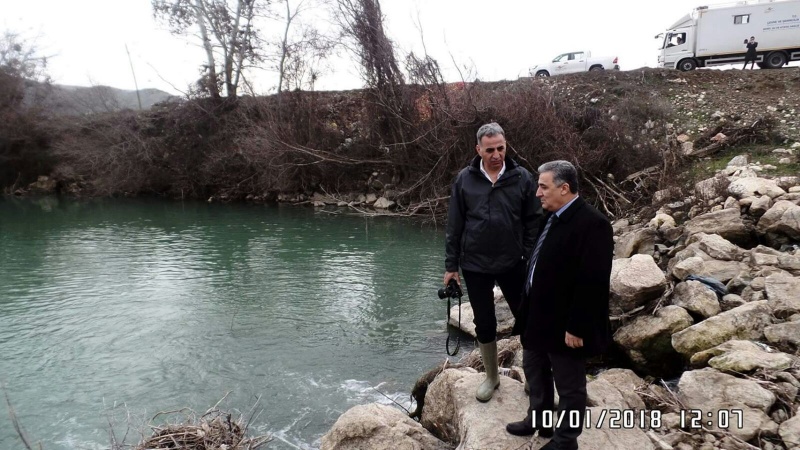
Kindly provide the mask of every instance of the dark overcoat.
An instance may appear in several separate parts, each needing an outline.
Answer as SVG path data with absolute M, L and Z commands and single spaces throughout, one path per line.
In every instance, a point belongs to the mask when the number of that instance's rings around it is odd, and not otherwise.
M 571 352 L 585 356 L 590 356 L 605 352 L 611 340 L 609 317 L 609 288 L 614 246 L 612 229 L 609 221 L 605 216 L 579 196 L 555 221 L 551 226 L 538 256 L 529 293 L 522 302 L 514 332 L 522 335 L 522 346 L 527 349 L 538 349 L 550 352 Z M 571 349 L 564 344 L 566 331 L 584 340 L 583 349 Z M 552 213 L 542 219 L 544 225 Z

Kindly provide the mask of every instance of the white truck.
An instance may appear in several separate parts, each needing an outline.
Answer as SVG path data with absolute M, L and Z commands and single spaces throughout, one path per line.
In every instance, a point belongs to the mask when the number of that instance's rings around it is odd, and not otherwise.
M 730 4 L 711 6 L 700 6 L 676 22 L 663 33 L 655 37 L 661 40 L 657 66 L 688 71 L 696 68 L 717 65 L 743 63 L 747 50 L 744 41 L 754 37 L 758 44 L 756 62 L 760 68 L 779 68 L 791 61 L 800 60 L 800 0 L 751 0 Z
M 554 58 L 551 62 L 539 65 L 536 65 L 529 69 L 530 76 L 539 77 L 546 77 L 563 74 L 580 72 L 619 69 L 618 61 L 618 57 L 599 57 L 595 58 L 591 57 L 591 52 L 585 51 L 578 51 L 561 54 Z

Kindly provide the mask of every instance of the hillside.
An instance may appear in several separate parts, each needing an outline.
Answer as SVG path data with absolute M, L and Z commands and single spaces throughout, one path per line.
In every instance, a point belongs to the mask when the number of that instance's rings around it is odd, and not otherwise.
M 35 98 L 39 100 L 41 105 L 54 115 L 81 115 L 113 112 L 128 109 L 139 110 L 136 90 L 126 90 L 105 86 L 97 86 L 85 87 L 53 84 L 48 86 L 38 85 L 29 86 L 25 98 Z M 138 92 L 141 99 L 141 109 L 147 110 L 157 103 L 178 98 L 168 93 L 157 89 L 143 89 Z
M 281 97 L 247 97 L 216 103 L 208 99 L 170 103 L 145 112 L 129 111 L 88 116 L 60 124 L 52 140 L 52 170 L 36 174 L 51 176 L 58 191 L 90 196 L 145 195 L 222 200 L 281 201 L 349 205 L 362 211 L 384 196 L 382 213 L 442 215 L 452 178 L 474 155 L 474 131 L 483 123 L 496 120 L 505 128 L 512 156 L 532 171 L 546 160 L 567 159 L 580 164 L 584 194 L 614 218 L 648 209 L 655 192 L 674 189 L 677 195 L 691 191 L 695 181 L 718 169 L 719 161 L 736 152 L 750 152 L 777 173 L 798 171 L 796 158 L 780 164 L 771 150 L 800 141 L 797 113 L 800 108 L 800 72 L 795 68 L 780 70 L 682 72 L 647 68 L 629 71 L 595 72 L 540 79 L 526 78 L 513 81 L 404 86 L 392 102 L 369 90 L 338 92 L 287 92 Z

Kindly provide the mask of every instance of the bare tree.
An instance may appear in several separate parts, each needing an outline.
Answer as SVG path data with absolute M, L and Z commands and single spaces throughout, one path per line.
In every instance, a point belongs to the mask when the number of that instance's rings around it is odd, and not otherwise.
M 201 90 L 207 93 L 214 98 L 220 98 L 223 85 L 227 97 L 235 98 L 244 76 L 243 72 L 246 67 L 260 59 L 256 43 L 259 42 L 256 29 L 252 24 L 259 10 L 268 6 L 271 0 L 151 0 L 155 17 L 166 21 L 174 34 L 186 34 L 191 27 L 196 25 L 207 58 L 203 76 L 199 82 Z
M 338 10 L 337 18 L 345 35 L 351 38 L 356 45 L 350 48 L 361 60 L 363 74 L 368 86 L 377 88 L 381 91 L 404 84 L 404 78 L 395 57 L 393 45 L 390 39 L 386 36 L 383 24 L 384 19 L 379 0 L 337 0 Z
M 313 10 L 325 10 L 330 0 L 277 0 L 286 8 L 281 8 L 282 12 L 276 13 L 274 18 L 280 21 L 283 26 L 283 30 L 279 40 L 264 44 L 275 49 L 268 57 L 272 62 L 272 68 L 278 73 L 278 81 L 276 89 L 279 96 L 284 90 L 309 88 L 313 91 L 313 86 L 321 71 L 320 67 L 328 58 L 338 44 L 336 40 L 324 33 L 317 27 L 305 21 L 301 21 L 301 16 L 305 16 Z

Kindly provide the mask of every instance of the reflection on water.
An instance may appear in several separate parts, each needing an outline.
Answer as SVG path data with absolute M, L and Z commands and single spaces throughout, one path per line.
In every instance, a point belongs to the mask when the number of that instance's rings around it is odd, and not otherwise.
M 330 215 L 307 208 L 243 205 L 216 205 L 133 200 L 71 201 L 49 198 L 36 200 L 0 199 L 0 377 L 27 433 L 47 449 L 108 448 L 107 416 L 116 417 L 122 409 L 146 419 L 158 411 L 189 407 L 204 411 L 230 391 L 226 405 L 247 411 L 259 396 L 263 411 L 254 422 L 255 431 L 277 436 L 269 448 L 312 448 L 342 412 L 354 405 L 376 401 L 391 403 L 381 392 L 407 405 L 407 394 L 417 377 L 444 358 L 444 306 L 434 295 L 442 274 L 443 232 L 401 220 Z M 20 444 L 5 417 L 0 419 L 0 448 L 15 448 Z

